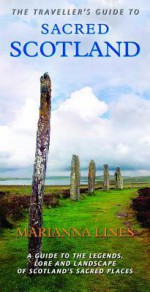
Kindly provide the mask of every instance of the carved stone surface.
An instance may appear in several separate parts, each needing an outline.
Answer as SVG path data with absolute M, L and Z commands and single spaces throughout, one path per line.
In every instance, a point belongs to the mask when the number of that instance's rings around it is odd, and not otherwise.
M 89 164 L 88 180 L 88 192 L 90 193 L 94 192 L 95 188 L 95 184 L 96 170 L 96 166 L 94 161 L 92 159 Z
M 49 76 L 46 72 L 40 79 L 41 85 L 40 109 L 39 116 L 38 126 L 37 130 L 36 145 L 35 159 L 33 172 L 32 185 L 32 191 L 30 200 L 29 221 L 29 229 L 34 228 L 38 235 L 38 228 L 42 228 L 42 207 L 44 191 L 44 187 L 46 171 L 48 153 L 49 149 L 50 137 L 50 126 L 51 104 L 51 81 Z M 34 268 L 35 262 L 35 254 L 41 252 L 42 238 L 38 237 L 31 236 L 29 239 L 29 247 L 28 251 L 31 256 L 28 261 L 28 268 Z
M 71 164 L 71 168 L 70 185 L 70 196 L 71 200 L 75 200 L 73 201 L 79 200 L 80 196 L 80 165 L 79 156 L 77 155 L 73 155 L 72 158 Z
M 123 189 L 123 179 L 121 174 L 121 170 L 120 167 L 117 167 L 115 173 L 114 177 L 115 175 L 115 188 L 118 189 Z
M 110 183 L 109 180 L 109 172 L 108 165 L 106 164 L 104 164 L 103 180 L 103 190 L 109 190 Z

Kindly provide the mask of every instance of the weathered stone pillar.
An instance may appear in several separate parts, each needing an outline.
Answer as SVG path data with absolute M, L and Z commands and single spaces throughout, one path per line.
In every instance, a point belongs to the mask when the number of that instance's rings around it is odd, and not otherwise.
M 92 159 L 89 164 L 88 180 L 88 191 L 89 193 L 93 193 L 95 189 L 95 184 L 96 170 L 96 166 L 94 161 Z
M 71 168 L 70 183 L 70 196 L 71 200 L 74 200 L 75 202 L 76 198 L 76 155 L 72 155 Z
M 71 168 L 70 185 L 70 196 L 71 200 L 75 200 L 73 201 L 79 200 L 80 196 L 80 165 L 79 156 L 77 155 L 73 155 L 72 158 L 71 164 Z
M 34 230 L 38 235 L 39 230 L 42 226 L 42 207 L 44 191 L 44 187 L 46 171 L 48 151 L 49 151 L 50 135 L 50 126 L 51 104 L 51 81 L 47 72 L 40 78 L 41 85 L 41 89 L 40 106 L 38 126 L 37 130 L 36 145 L 35 159 L 33 172 L 32 185 L 32 191 L 30 200 L 29 221 L 29 231 Z M 42 238 L 37 236 L 37 237 L 32 235 L 29 239 L 29 243 L 28 250 L 30 256 L 28 260 L 28 271 L 30 268 L 34 269 L 35 263 L 35 254 L 36 254 L 41 252 Z
M 121 173 L 121 171 L 120 167 L 117 167 L 115 173 L 115 189 L 123 189 L 123 179 Z
M 103 180 L 103 190 L 109 190 L 109 184 L 110 186 L 109 177 L 109 172 L 108 165 L 106 164 L 104 164 Z
M 80 162 L 78 154 L 76 157 L 76 176 L 77 184 L 76 182 L 77 186 L 76 191 L 77 192 L 76 199 L 79 200 L 80 198 Z

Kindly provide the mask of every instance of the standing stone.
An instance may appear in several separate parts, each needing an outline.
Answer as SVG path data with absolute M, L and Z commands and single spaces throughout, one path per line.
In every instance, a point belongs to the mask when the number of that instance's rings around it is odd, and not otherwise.
M 96 170 L 96 166 L 94 161 L 92 159 L 89 164 L 88 180 L 88 191 L 89 193 L 93 193 L 95 189 L 95 184 Z
M 34 230 L 38 235 L 39 231 L 39 228 L 42 228 L 42 207 L 44 192 L 44 187 L 46 171 L 47 161 L 49 148 L 50 138 L 50 126 L 51 104 L 51 81 L 49 76 L 46 72 L 40 79 L 41 84 L 41 88 L 40 107 L 38 124 L 36 142 L 36 147 L 34 167 L 33 171 L 32 186 L 32 191 L 30 200 L 29 221 L 29 231 Z M 28 271 L 31 267 L 34 271 L 35 267 L 35 254 L 40 253 L 42 244 L 42 237 L 37 236 L 36 238 L 33 233 L 29 238 L 29 242 L 28 251 L 30 255 L 28 259 Z
M 76 189 L 77 193 L 76 197 L 78 201 L 80 198 L 80 162 L 78 154 L 76 157 L 76 178 L 77 182 L 76 185 L 77 183 L 77 188 Z
M 79 156 L 77 155 L 73 155 L 72 158 L 71 165 L 71 169 L 70 186 L 70 196 L 71 200 L 75 201 L 78 200 L 79 200 L 80 196 L 80 165 Z
M 108 165 L 106 164 L 104 164 L 103 180 L 103 190 L 109 190 L 109 184 L 110 186 L 109 177 L 109 172 Z
M 70 198 L 75 201 L 76 199 L 76 155 L 72 155 L 71 168 L 70 183 Z
M 121 173 L 121 171 L 120 167 L 117 167 L 115 173 L 115 189 L 123 189 L 123 179 Z

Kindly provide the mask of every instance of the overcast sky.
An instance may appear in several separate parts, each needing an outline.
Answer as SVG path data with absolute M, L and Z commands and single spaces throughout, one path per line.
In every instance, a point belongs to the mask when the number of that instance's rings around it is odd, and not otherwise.
M 52 82 L 52 106 L 51 129 L 51 139 L 47 171 L 47 175 L 63 175 L 70 174 L 70 165 L 72 153 L 80 156 L 82 175 L 87 173 L 88 164 L 91 159 L 95 160 L 99 175 L 104 163 L 108 164 L 112 170 L 117 166 L 121 167 L 125 175 L 150 175 L 150 69 L 150 9 L 150 5 L 147 0 L 124 0 L 64 1 L 49 1 L 42 0 L 13 1 L 8 0 L 4 1 L 0 0 L 0 13 L 1 21 L 0 32 L 1 36 L 0 53 L 0 154 L 0 177 L 9 176 L 16 177 L 31 177 L 35 152 L 36 133 L 40 94 L 40 76 L 45 72 L 49 72 Z M 57 55 L 51 58 L 45 58 L 40 56 L 36 58 L 30 58 L 23 56 L 16 58 L 10 57 L 10 43 L 19 40 L 22 44 L 32 40 L 41 43 L 45 41 L 55 42 L 60 40 L 73 41 L 82 41 L 83 52 L 89 48 L 95 40 L 102 46 L 103 41 L 108 41 L 112 44 L 117 41 L 134 41 L 140 44 L 141 52 L 136 58 L 119 58 L 115 56 L 108 58 L 75 58 L 71 57 L 61 58 Z M 41 27 L 42 23 L 47 23 L 52 27 L 56 22 L 60 27 L 66 23 L 96 23 L 105 23 L 111 28 L 107 36 L 94 35 L 62 36 L 56 35 L 41 35 Z M 73 16 L 33 16 L 33 8 L 44 9 L 58 8 L 63 9 L 91 9 L 91 15 Z M 112 9 L 124 9 L 124 16 L 95 16 L 94 11 L 103 8 Z M 29 8 L 29 16 L 12 16 L 12 8 Z M 139 9 L 139 15 L 128 15 L 129 8 Z

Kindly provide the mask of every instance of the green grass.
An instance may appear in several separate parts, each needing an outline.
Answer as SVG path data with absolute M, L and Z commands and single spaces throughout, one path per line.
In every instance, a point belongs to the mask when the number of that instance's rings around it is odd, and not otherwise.
M 82 228 L 88 228 L 91 234 L 91 238 L 83 237 L 85 238 L 43 238 L 43 253 L 57 252 L 59 254 L 62 252 L 70 253 L 70 257 L 74 253 L 122 253 L 123 259 L 117 261 L 117 268 L 134 268 L 134 274 L 121 275 L 111 274 L 112 275 L 102 274 L 84 274 L 78 275 L 74 274 L 54 275 L 39 275 L 31 278 L 26 275 L 17 275 L 17 268 L 26 268 L 27 258 L 27 238 L 18 238 L 16 228 L 9 230 L 4 230 L 1 237 L 0 246 L 2 263 L 1 264 L 1 276 L 0 281 L 1 285 L 0 289 L 2 292 L 9 291 L 19 292 L 20 291 L 30 291 L 43 292 L 47 291 L 54 292 L 73 292 L 77 291 L 82 292 L 125 292 L 129 291 L 140 292 L 146 292 L 150 291 L 150 286 L 148 274 L 148 270 L 150 262 L 148 256 L 148 233 L 147 229 L 142 229 L 136 220 L 135 214 L 130 207 L 130 202 L 137 194 L 135 189 L 125 189 L 121 191 L 112 190 L 108 191 L 96 191 L 96 196 L 88 196 L 83 198 L 78 202 L 72 202 L 68 199 L 64 199 L 60 201 L 60 206 L 55 209 L 44 209 L 43 217 L 44 221 L 44 227 L 58 228 L 59 229 L 64 228 L 67 230 L 72 227 L 77 229 Z M 94 233 L 95 228 L 103 229 L 106 228 L 126 228 L 126 224 L 138 231 L 138 235 L 132 238 L 117 238 L 113 237 L 109 238 L 95 238 Z M 28 226 L 28 217 L 23 220 L 16 223 L 16 227 L 24 228 Z M 128 213 L 128 218 L 123 217 L 118 218 L 117 213 L 125 214 Z

